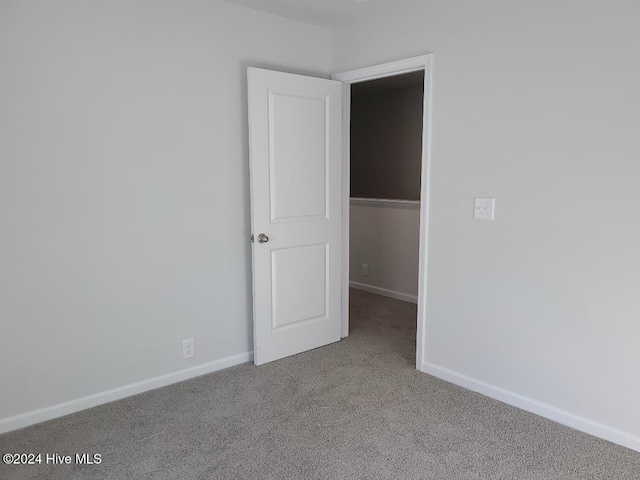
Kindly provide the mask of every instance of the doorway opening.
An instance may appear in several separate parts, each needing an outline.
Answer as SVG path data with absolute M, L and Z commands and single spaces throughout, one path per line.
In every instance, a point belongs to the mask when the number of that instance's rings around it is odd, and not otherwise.
M 430 133 L 432 54 L 334 75 L 334 79 L 344 83 L 343 106 L 344 117 L 343 210 L 343 250 L 342 337 L 349 336 L 351 302 L 354 308 L 354 323 L 362 323 L 361 314 L 384 320 L 377 312 L 384 311 L 392 328 L 406 327 L 415 340 L 415 365 L 418 370 L 423 370 L 426 316 L 426 278 L 429 201 Z M 366 305 L 373 305 L 368 314 Z
M 390 338 L 396 333 L 399 337 L 395 345 L 411 358 L 414 352 L 417 321 L 421 173 L 424 84 L 424 70 L 355 84 L 351 88 L 350 157 L 350 269 L 350 329 L 361 328 L 378 329 Z

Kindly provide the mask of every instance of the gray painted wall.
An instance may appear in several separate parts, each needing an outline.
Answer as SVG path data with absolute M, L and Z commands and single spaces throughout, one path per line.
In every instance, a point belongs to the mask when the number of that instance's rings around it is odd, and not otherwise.
M 0 310 L 0 419 L 247 352 L 252 350 L 246 78 L 246 68 L 250 65 L 328 77 L 331 63 L 331 34 L 326 30 L 214 0 L 116 0 L 92 2 L 81 0 L 4 0 L 0 2 Z M 182 361 L 182 339 L 196 339 L 196 358 Z
M 426 361 L 435 365 L 622 431 L 640 449 L 640 377 L 637 370 L 640 363 L 640 223 L 638 219 L 640 164 L 640 64 L 637 60 L 640 41 L 640 3 L 633 1 L 538 0 L 534 2 L 446 0 L 424 0 L 366 19 L 336 32 L 334 39 L 334 71 L 344 71 L 431 52 L 435 55 L 427 310 Z M 472 220 L 473 196 L 496 196 L 496 221 Z
M 351 197 L 420 200 L 420 183 L 422 140 L 423 86 L 375 90 L 363 90 L 364 84 L 352 85 L 351 100 Z

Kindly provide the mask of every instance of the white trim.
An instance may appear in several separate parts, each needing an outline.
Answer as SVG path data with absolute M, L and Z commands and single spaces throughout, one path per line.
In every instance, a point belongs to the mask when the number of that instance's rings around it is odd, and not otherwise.
M 343 154 L 342 159 L 343 173 L 343 185 L 341 202 L 342 204 L 342 222 L 341 226 L 342 242 L 342 283 L 341 288 L 342 292 L 341 297 L 342 301 L 341 308 L 341 337 L 344 338 L 349 335 L 349 292 L 350 238 L 350 203 L 348 199 L 350 199 L 350 128 L 351 88 L 348 83 L 343 86 Z
M 419 303 L 418 302 L 418 297 L 414 295 L 411 295 L 396 291 L 385 289 L 384 288 L 370 285 L 352 281 L 349 282 L 350 287 L 356 289 L 383 296 L 415 304 Z
M 433 86 L 433 55 L 429 55 L 424 59 L 425 65 L 423 111 L 422 157 L 421 180 L 421 198 L 419 250 L 419 264 L 417 322 L 416 368 L 419 369 L 426 358 L 426 337 L 427 315 L 426 305 L 427 299 L 427 283 L 428 251 L 431 183 L 431 156 L 432 134 Z
M 423 372 L 513 406 L 541 416 L 569 427 L 615 443 L 640 452 L 640 436 L 619 429 L 614 427 L 579 416 L 548 404 L 484 382 L 446 368 L 428 362 L 424 362 L 421 369 Z
M 127 385 L 44 408 L 9 417 L 0 420 L 0 434 L 84 410 L 93 407 L 169 385 L 234 366 L 252 361 L 253 357 L 252 351 L 231 356 L 215 361 L 133 383 Z
M 427 321 L 426 314 L 427 270 L 430 192 L 431 151 L 432 137 L 431 129 L 433 76 L 433 53 L 420 56 L 346 72 L 335 74 L 331 78 L 345 83 L 343 98 L 344 130 L 343 169 L 346 173 L 343 177 L 343 210 L 342 221 L 343 243 L 342 328 L 343 337 L 348 336 L 349 324 L 348 308 L 349 302 L 349 205 L 350 190 L 349 186 L 350 144 L 350 92 L 351 84 L 417 71 L 424 70 L 423 129 L 421 174 L 420 235 L 417 323 L 416 368 L 421 370 L 426 348 L 425 334 Z
M 424 70 L 426 65 L 429 63 L 433 54 L 419 56 L 410 58 L 355 70 L 339 73 L 332 75 L 333 79 L 348 84 L 359 83 L 376 79 L 399 75 L 416 71 Z
M 351 205 L 366 206 L 373 206 L 397 208 L 414 209 L 419 209 L 421 202 L 418 200 L 405 200 L 391 199 L 371 198 L 353 197 L 349 200 Z

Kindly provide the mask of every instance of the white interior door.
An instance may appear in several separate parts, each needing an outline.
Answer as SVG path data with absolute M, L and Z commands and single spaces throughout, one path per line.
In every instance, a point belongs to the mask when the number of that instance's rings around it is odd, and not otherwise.
M 335 81 L 253 68 L 248 68 L 252 227 L 254 326 L 254 361 L 258 365 L 338 341 L 341 335 L 341 253 L 342 141 L 342 83 Z

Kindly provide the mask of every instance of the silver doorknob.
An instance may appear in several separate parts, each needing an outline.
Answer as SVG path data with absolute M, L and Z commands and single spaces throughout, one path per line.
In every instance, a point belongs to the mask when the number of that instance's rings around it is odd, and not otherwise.
M 259 243 L 266 243 L 269 241 L 269 237 L 266 235 L 262 233 L 260 234 L 259 234 L 257 238 Z

